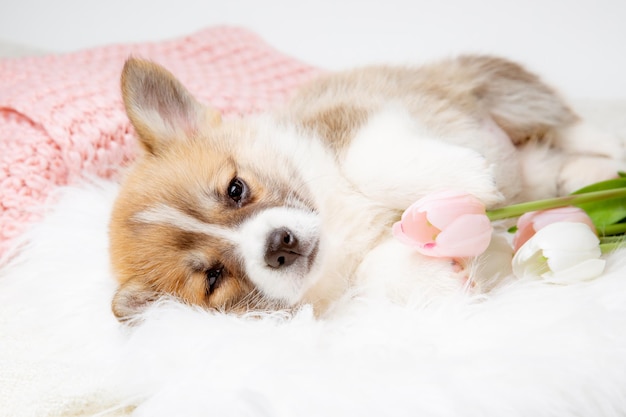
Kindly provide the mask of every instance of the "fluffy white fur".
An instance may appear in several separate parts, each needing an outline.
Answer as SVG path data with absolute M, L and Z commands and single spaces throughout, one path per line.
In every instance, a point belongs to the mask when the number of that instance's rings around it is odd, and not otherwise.
M 9 417 L 61 415 L 218 416 L 461 416 L 620 416 L 626 411 L 626 262 L 622 251 L 610 257 L 605 275 L 588 283 L 557 287 L 539 282 L 517 281 L 485 298 L 475 299 L 460 295 L 423 306 L 417 294 L 405 289 L 403 303 L 391 303 L 383 291 L 355 292 L 326 320 L 316 320 L 306 307 L 292 317 L 279 313 L 243 318 L 211 313 L 165 301 L 147 312 L 139 325 L 129 328 L 120 325 L 110 312 L 110 299 L 116 287 L 108 268 L 106 225 L 116 186 L 106 183 L 65 190 L 56 210 L 27 237 L 31 242 L 0 275 L 0 415 Z M 379 266 L 388 286 L 393 286 L 394 265 Z
M 97 182 L 63 190 L 53 212 L 24 238 L 29 242 L 15 259 L 0 269 L 0 417 L 52 416 L 267 416 L 506 416 L 623 416 L 626 412 L 626 262 L 624 250 L 609 257 L 605 275 L 590 282 L 564 286 L 517 280 L 485 297 L 471 298 L 461 295 L 435 300 L 425 307 L 422 293 L 415 290 L 394 265 L 410 258 L 410 251 L 383 244 L 362 267 L 378 279 L 356 289 L 325 320 L 317 320 L 306 307 L 292 316 L 277 313 L 244 318 L 210 313 L 168 301 L 155 305 L 134 328 L 121 325 L 110 312 L 110 301 L 117 285 L 109 272 L 107 224 L 117 185 Z M 625 137 L 624 106 L 600 107 L 588 104 L 582 112 Z M 506 270 L 505 256 L 488 266 Z M 382 264 L 376 256 L 390 260 Z
M 491 121 L 490 125 L 497 133 L 489 131 L 486 126 L 478 129 L 467 128 L 463 135 L 442 140 L 418 125 L 405 109 L 392 107 L 374 115 L 358 133 L 351 145 L 343 165 L 343 174 L 358 186 L 361 192 L 371 199 L 402 210 L 429 192 L 445 188 L 466 190 L 479 198 L 486 204 L 494 204 L 503 198 L 494 183 L 494 176 L 507 184 L 508 188 L 514 188 L 511 178 L 516 166 L 515 148 L 504 132 Z M 473 142 L 485 142 L 480 153 L 465 144 Z M 445 155 L 445 165 L 440 158 L 434 155 Z M 430 175 L 414 175 L 417 170 Z M 431 177 L 437 177 L 438 181 L 434 184 Z M 454 170 L 449 167 L 462 167 L 463 169 Z M 397 188 L 390 190 L 390 184 Z

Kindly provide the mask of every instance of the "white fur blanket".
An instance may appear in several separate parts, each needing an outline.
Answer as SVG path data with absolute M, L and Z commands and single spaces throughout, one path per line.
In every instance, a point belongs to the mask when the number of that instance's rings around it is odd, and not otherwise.
M 623 250 L 609 257 L 605 275 L 590 282 L 561 286 L 519 280 L 484 297 L 457 296 L 432 305 L 396 305 L 381 296 L 356 294 L 346 299 L 330 318 L 317 321 L 306 307 L 292 317 L 282 314 L 245 318 L 214 314 L 165 301 L 147 313 L 143 324 L 129 329 L 118 324 L 109 310 L 115 285 L 109 271 L 107 255 L 107 218 L 117 187 L 114 183 L 100 181 L 61 191 L 61 199 L 48 216 L 24 237 L 29 243 L 0 273 L 0 416 L 194 416 L 591 416 L 626 416 L 626 261 Z M 604 107 L 588 105 L 582 111 L 622 134 L 626 126 L 625 105 Z

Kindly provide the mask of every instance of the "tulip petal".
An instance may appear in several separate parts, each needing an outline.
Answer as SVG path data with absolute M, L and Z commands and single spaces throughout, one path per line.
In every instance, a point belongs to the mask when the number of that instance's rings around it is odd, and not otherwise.
M 400 221 L 395 223 L 394 223 L 392 227 L 392 232 L 394 236 L 395 237 L 403 243 L 409 245 L 409 246 L 413 246 L 416 244 L 414 240 L 408 237 L 404 232 L 402 227 L 402 223 Z
M 519 277 L 526 277 L 543 278 L 549 282 L 568 283 L 594 278 L 601 274 L 604 268 L 605 261 L 599 258 L 601 254 L 598 237 L 585 223 L 556 222 L 548 225 L 539 231 L 518 250 L 513 259 L 512 264 L 514 274 Z
M 477 256 L 483 253 L 487 248 L 490 242 L 493 228 L 490 221 L 485 215 L 477 214 L 467 214 L 459 217 L 440 233 L 436 240 L 437 250 L 443 256 L 456 257 L 460 258 Z
M 513 238 L 513 248 L 516 253 L 535 233 L 535 230 L 532 223 L 527 223 L 522 226 L 521 227 L 518 222 L 518 228 Z
M 518 229 L 513 239 L 513 246 L 516 251 L 538 231 L 553 223 L 562 222 L 573 222 L 586 224 L 595 234 L 596 230 L 592 221 L 585 211 L 579 208 L 570 206 L 547 210 L 530 212 L 526 213 L 519 218 L 517 224 Z
M 436 243 L 430 243 L 420 246 L 415 246 L 415 248 L 420 254 L 431 257 L 440 258 L 449 258 L 450 256 L 445 253 L 440 251 Z
M 459 217 L 466 214 L 485 214 L 485 205 L 471 195 L 460 195 L 456 197 L 443 200 L 430 202 L 421 208 L 427 212 L 427 217 L 431 224 L 442 230 L 446 228 Z
M 421 246 L 425 243 L 419 241 L 412 237 L 408 235 L 404 232 L 404 228 L 402 222 L 396 222 L 392 227 L 392 232 L 395 237 L 400 241 L 405 244 L 414 247 Z
M 533 245 L 532 245 L 532 241 L 528 241 L 531 245 L 525 245 L 513 256 L 512 265 L 513 274 L 519 278 L 538 278 L 550 271 L 549 267 L 541 249 Z
M 539 212 L 533 219 L 534 227 L 535 230 L 540 230 L 550 224 L 558 222 L 573 222 L 586 224 L 591 230 L 595 232 L 595 227 L 587 214 L 581 209 L 571 206 L 564 207 L 547 210 Z
M 404 243 L 412 246 L 424 255 L 439 257 L 469 257 L 478 255 L 486 249 L 490 242 L 492 230 L 491 224 L 486 215 L 485 205 L 471 195 L 460 191 L 444 191 L 429 194 L 411 205 L 403 214 L 400 222 L 394 224 L 392 229 L 394 236 Z
M 427 220 L 427 213 L 408 209 L 403 215 L 400 224 L 402 234 L 412 241 L 415 244 L 423 245 L 427 243 L 434 243 L 435 239 L 441 230 L 435 227 Z
M 551 270 L 556 272 L 557 271 L 565 270 L 575 266 L 581 262 L 588 259 L 596 259 L 600 257 L 601 251 L 598 244 L 595 249 L 588 250 L 574 251 L 550 250 L 543 250 L 543 255 L 547 258 L 547 262 Z
M 466 192 L 458 190 L 444 190 L 442 191 L 438 191 L 430 193 L 418 200 L 419 204 L 424 204 L 452 199 L 454 199 L 460 196 L 464 196 L 468 195 Z
M 588 250 L 594 248 L 599 244 L 599 240 L 593 231 L 584 223 L 556 222 L 549 225 L 538 231 L 533 238 L 538 246 L 545 250 L 554 249 L 565 251 L 575 251 Z
M 579 282 L 593 279 L 601 275 L 605 267 L 606 261 L 602 259 L 587 259 L 569 268 L 557 272 L 551 271 L 543 274 L 542 277 L 548 282 L 558 284 L 563 284 Z
M 525 213 L 518 219 L 517 224 L 517 230 L 513 238 L 514 251 L 517 252 L 519 248 L 531 238 L 535 234 L 536 230 L 533 222 L 534 218 L 538 215 L 539 211 L 534 211 Z

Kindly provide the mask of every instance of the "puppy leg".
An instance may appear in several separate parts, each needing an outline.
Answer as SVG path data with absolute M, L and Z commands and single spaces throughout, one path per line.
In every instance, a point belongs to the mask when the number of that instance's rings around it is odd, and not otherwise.
M 367 254 L 356 273 L 356 278 L 359 288 L 371 297 L 382 297 L 395 303 L 419 306 L 435 303 L 439 300 L 444 300 L 456 295 L 462 294 L 469 284 L 467 271 L 459 267 L 457 263 L 450 259 L 432 258 L 423 255 L 393 238 L 389 238 Z
M 617 177 L 617 173 L 626 169 L 626 162 L 602 156 L 572 155 L 566 155 L 558 176 L 557 181 L 558 187 L 556 192 L 560 195 L 564 195 L 568 194 L 593 183 Z
M 399 210 L 403 210 L 415 201 L 431 192 L 446 189 L 458 189 L 471 193 L 488 205 L 494 205 L 501 202 L 503 198 L 496 185 L 492 164 L 480 153 L 470 148 L 451 144 L 428 135 L 418 129 L 408 113 L 397 109 L 390 109 L 374 116 L 356 136 L 343 162 L 343 171 L 354 187 L 369 198 L 383 206 Z
M 555 133 L 551 141 L 531 141 L 519 147 L 519 158 L 521 163 L 525 187 L 523 200 L 547 198 L 558 195 L 566 195 L 587 185 L 612 178 L 617 177 L 617 172 L 626 170 L 626 162 L 624 141 L 615 136 L 604 132 L 584 122 L 578 122 Z
M 542 82 L 538 77 L 516 64 L 496 58 L 482 57 L 466 57 L 461 59 L 470 70 L 474 71 L 475 86 L 473 90 L 483 108 L 507 134 L 519 148 L 525 192 L 522 198 L 542 198 L 566 194 L 591 183 L 615 177 L 618 170 L 626 169 L 624 143 L 617 138 L 594 128 L 580 119 L 556 92 Z
M 626 159 L 626 154 L 624 141 L 616 136 L 602 130 L 591 124 L 584 121 L 579 121 L 562 129 L 555 138 L 554 142 L 555 146 L 569 153 L 602 156 L 622 161 Z
M 625 142 L 616 136 L 600 130 L 585 122 L 579 122 L 565 128 L 556 136 L 554 141 L 555 147 L 563 151 L 563 162 L 557 178 L 558 184 L 558 193 L 562 195 L 567 194 L 592 183 L 616 177 L 618 171 L 626 170 Z

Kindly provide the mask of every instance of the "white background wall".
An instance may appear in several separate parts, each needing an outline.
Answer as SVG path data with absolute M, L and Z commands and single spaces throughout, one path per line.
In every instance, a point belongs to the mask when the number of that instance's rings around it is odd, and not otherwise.
M 415 63 L 463 52 L 497 53 L 523 62 L 573 98 L 626 98 L 626 0 L 359 0 L 318 0 L 314 1 L 272 0 L 0 0 L 0 39 L 32 45 L 52 51 L 69 51 L 107 43 L 164 39 L 185 34 L 206 26 L 220 24 L 235 24 L 254 30 L 279 49 L 317 66 L 333 69 L 374 62 Z

